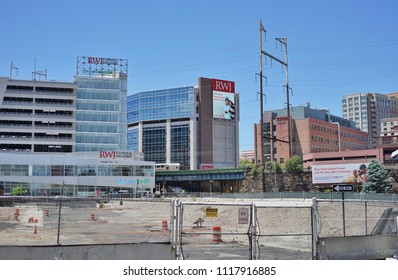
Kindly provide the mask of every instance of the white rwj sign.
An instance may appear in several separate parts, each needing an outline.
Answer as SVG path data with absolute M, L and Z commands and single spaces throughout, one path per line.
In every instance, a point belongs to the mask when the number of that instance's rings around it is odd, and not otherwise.
M 362 164 L 358 163 L 356 164 L 352 164 L 330 165 L 312 165 L 312 182 L 315 184 L 351 183 L 355 184 L 356 183 L 361 183 L 364 181 L 366 181 L 367 175 L 366 169 L 363 169 L 364 165 L 366 168 L 367 164 Z

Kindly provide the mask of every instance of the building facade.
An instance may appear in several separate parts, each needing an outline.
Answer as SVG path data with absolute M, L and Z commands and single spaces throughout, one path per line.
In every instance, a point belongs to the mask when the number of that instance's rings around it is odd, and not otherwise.
M 240 156 L 240 160 L 245 159 L 247 159 L 253 162 L 254 164 L 255 160 L 255 151 L 253 150 L 245 150 L 243 151 L 242 151 Z
M 181 169 L 191 169 L 236 168 L 239 159 L 238 150 L 238 94 L 234 94 L 234 82 L 213 79 L 199 78 L 198 87 L 192 86 L 136 93 L 128 97 L 128 150 L 142 152 L 146 160 L 153 161 L 158 164 L 169 163 L 179 163 Z M 229 108 L 226 113 L 224 108 Z
M 365 149 L 368 147 L 367 142 L 367 133 L 363 132 L 356 128 L 353 122 L 330 114 L 327 110 L 323 109 L 319 110 L 301 106 L 292 108 L 291 122 L 292 130 L 292 147 L 293 155 L 298 155 L 302 157 L 306 154 L 324 152 L 333 152 L 355 150 Z M 285 109 L 264 113 L 264 161 L 272 161 L 276 160 L 282 164 L 289 158 L 288 127 L 288 119 Z M 255 127 L 255 132 L 256 162 L 260 161 L 259 155 L 260 145 L 258 132 L 260 131 L 258 123 Z
M 123 59 L 88 57 L 77 57 L 76 83 L 77 87 L 76 96 L 76 152 L 99 151 L 108 151 L 127 150 L 127 60 Z
M 364 94 L 358 93 L 356 94 L 350 94 L 342 98 L 342 117 L 354 121 L 355 121 L 357 127 L 363 131 L 368 133 L 368 137 L 369 146 L 373 148 L 376 147 L 376 137 L 380 135 L 381 129 L 380 123 L 383 118 L 398 117 L 398 99 L 391 95 L 392 96 L 373 93 L 368 93 Z
M 397 160 L 389 160 L 393 152 L 398 151 L 398 117 L 393 118 L 386 118 L 381 120 L 381 130 L 380 135 L 375 138 L 377 148 L 382 149 L 383 151 L 383 160 L 387 163 L 396 165 Z
M 155 178 L 154 163 L 142 161 L 141 157 L 131 152 L 110 151 L 104 152 L 57 154 L 50 155 L 43 153 L 2 153 L 0 159 L 0 189 L 2 189 L 5 195 L 10 194 L 13 188 L 17 187 L 21 187 L 25 190 L 27 194 L 37 196 L 63 195 L 72 196 L 94 196 L 105 195 L 122 190 L 126 191 L 131 194 L 139 196 L 143 193 L 152 193 L 155 186 Z
M 29 80 L 14 80 L 7 78 L 0 78 L 0 152 L 23 152 L 70 153 L 75 150 L 76 138 L 76 87 L 75 83 Z
M 196 136 L 196 109 L 197 105 L 196 98 L 196 90 L 193 86 L 185 87 L 143 92 L 128 96 L 128 150 L 142 152 L 145 156 L 145 160 L 153 161 L 157 163 L 180 163 L 181 169 L 196 169 Z

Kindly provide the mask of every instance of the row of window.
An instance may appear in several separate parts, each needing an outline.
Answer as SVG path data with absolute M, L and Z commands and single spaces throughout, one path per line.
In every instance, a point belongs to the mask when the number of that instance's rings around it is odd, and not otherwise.
M 106 111 L 119 111 L 119 103 L 117 102 L 118 103 L 103 102 L 85 102 L 79 101 L 77 104 L 77 109 L 80 110 L 87 110 Z
M 337 152 L 338 150 L 338 148 L 328 148 L 321 146 L 312 145 L 311 148 L 311 152 L 315 153 L 320 152 Z
M 366 142 L 367 140 L 367 136 L 363 135 L 361 135 L 349 132 L 343 131 L 342 130 L 341 135 L 342 137 L 352 139 L 359 141 Z
M 77 112 L 76 119 L 78 121 L 87 121 L 110 122 L 118 122 L 119 120 L 119 114 L 117 113 L 113 113 L 105 112 L 107 113 L 93 112 Z
M 311 125 L 311 129 L 314 130 L 318 131 L 332 134 L 336 134 L 337 135 L 338 130 L 336 129 L 331 128 L 327 127 L 312 123 Z
M 141 165 L 137 166 L 125 165 L 127 166 L 120 165 L 116 166 L 102 165 L 35 165 L 20 165 L 2 164 L 0 167 L 0 176 L 154 176 L 154 166 L 149 166 Z
M 36 86 L 35 88 L 37 92 L 42 92 L 61 93 L 73 93 L 74 88 L 64 88 L 52 87 L 48 87 Z M 35 87 L 31 86 L 11 85 L 8 85 L 6 89 L 9 91 L 33 91 Z
M 311 135 L 311 140 L 314 142 L 318 142 L 327 144 L 338 145 L 338 141 L 336 139 L 332 139 L 325 137 L 318 136 L 314 135 Z
M 127 82 L 123 80 L 115 79 L 85 79 L 81 78 L 77 80 L 77 85 L 79 90 L 83 88 L 94 89 L 100 89 L 119 90 L 124 90 L 126 87 Z
M 368 148 L 367 145 L 363 144 L 354 143 L 352 142 L 342 141 L 341 144 L 342 147 L 345 148 L 357 150 L 363 150 Z
M 128 117 L 128 123 L 134 123 L 141 121 L 159 119 L 164 119 L 188 117 L 194 116 L 195 112 L 195 104 L 193 87 L 183 87 L 183 88 L 155 91 L 138 93 L 128 97 L 127 105 Z
M 120 138 L 119 134 L 107 134 L 103 135 L 99 134 L 77 134 L 76 137 L 76 142 L 79 143 L 93 143 L 102 144 L 100 143 L 109 144 L 117 144 L 120 142 Z

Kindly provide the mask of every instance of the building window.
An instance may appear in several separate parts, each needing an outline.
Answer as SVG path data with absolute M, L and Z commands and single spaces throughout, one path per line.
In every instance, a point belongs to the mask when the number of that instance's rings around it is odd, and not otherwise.
M 158 163 L 166 163 L 166 131 L 165 127 L 143 127 L 143 150 L 144 156 L 146 161 L 152 161 Z
M 183 124 L 179 125 L 173 125 L 171 128 L 171 163 L 180 163 L 182 169 L 190 169 L 190 135 L 189 124 Z
M 282 156 L 280 159 L 280 163 L 283 164 L 284 162 L 284 158 Z

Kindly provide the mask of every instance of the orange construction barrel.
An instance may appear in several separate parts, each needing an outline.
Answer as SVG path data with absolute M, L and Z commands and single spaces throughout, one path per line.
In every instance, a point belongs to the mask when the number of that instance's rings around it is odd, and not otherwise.
M 162 230 L 168 230 L 168 225 L 167 220 L 162 220 Z
M 213 242 L 222 242 L 221 237 L 221 226 L 213 226 Z

